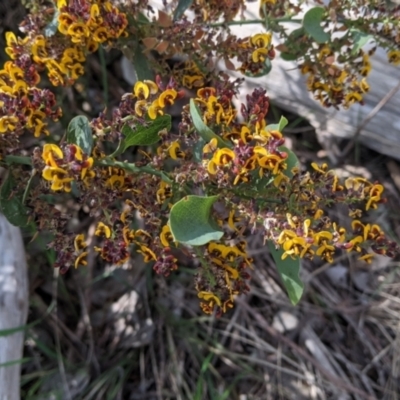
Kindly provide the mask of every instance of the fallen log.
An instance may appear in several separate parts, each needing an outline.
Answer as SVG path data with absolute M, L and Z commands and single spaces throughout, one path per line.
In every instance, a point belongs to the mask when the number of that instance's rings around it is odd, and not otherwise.
M 378 152 L 400 160 L 400 68 L 388 63 L 386 54 L 383 49 L 378 49 L 371 58 L 372 68 L 367 80 L 371 90 L 364 96 L 365 105 L 354 105 L 347 110 L 322 107 L 306 89 L 306 77 L 302 75 L 296 63 L 282 60 L 277 51 L 277 56 L 272 62 L 272 69 L 268 75 L 258 78 L 246 78 L 247 93 L 260 86 L 265 88 L 273 103 L 280 108 L 291 112 L 307 119 L 315 129 L 319 140 L 322 146 L 329 150 L 328 154 L 335 156 L 335 145 L 342 139 L 357 141 L 363 145 Z M 262 26 L 252 25 L 232 26 L 233 33 L 241 37 L 250 36 L 263 31 Z M 258 2 L 247 5 L 246 19 L 254 19 L 258 17 Z M 280 43 L 276 38 L 274 44 Z M 339 151 L 337 157 L 341 156 Z
M 17 330 L 13 332 L 14 329 L 24 326 L 26 322 L 28 310 L 28 284 L 27 267 L 23 242 L 20 230 L 8 222 L 4 215 L 0 214 L 0 400 L 20 400 L 20 374 L 21 366 L 20 362 L 23 352 L 24 332 L 23 328 Z M 5 334 L 10 329 L 12 333 Z

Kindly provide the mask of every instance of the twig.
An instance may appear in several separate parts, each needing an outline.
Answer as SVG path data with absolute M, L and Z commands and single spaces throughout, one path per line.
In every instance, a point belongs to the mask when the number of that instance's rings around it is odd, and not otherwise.
M 346 383 L 341 379 L 333 375 L 323 367 L 312 357 L 304 350 L 291 341 L 269 325 L 265 319 L 255 310 L 243 301 L 242 299 L 238 298 L 237 302 L 241 304 L 246 310 L 250 314 L 254 317 L 263 329 L 270 335 L 276 339 L 279 340 L 288 346 L 296 353 L 304 359 L 311 363 L 328 381 L 339 387 L 352 393 L 357 394 L 363 398 L 370 400 L 376 400 L 376 397 L 372 396 L 364 391 L 350 385 Z
M 55 267 L 53 278 L 53 288 L 52 292 L 53 296 L 53 300 L 55 303 L 54 311 L 55 319 L 54 331 L 57 356 L 58 365 L 63 386 L 63 390 L 66 400 L 72 400 L 72 397 L 66 374 L 65 368 L 62 356 L 61 345 L 59 333 L 58 321 L 57 314 L 57 301 L 58 283 L 59 269 Z

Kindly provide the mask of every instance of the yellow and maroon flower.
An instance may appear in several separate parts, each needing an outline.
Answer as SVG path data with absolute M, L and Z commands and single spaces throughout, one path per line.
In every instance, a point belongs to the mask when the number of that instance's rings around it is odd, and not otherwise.
M 82 252 L 76 259 L 74 265 L 76 269 L 79 265 L 87 266 L 87 260 L 88 252 Z
M 161 93 L 158 99 L 158 102 L 159 106 L 163 108 L 167 106 L 173 105 L 176 98 L 177 98 L 178 94 L 178 92 L 174 89 L 167 89 Z
M 95 232 L 95 235 L 98 236 L 102 236 L 108 239 L 109 238 L 111 237 L 111 231 L 110 227 L 103 223 L 104 222 L 99 222 L 97 225 Z
M 77 252 L 78 252 L 86 248 L 87 246 L 87 244 L 85 240 L 84 234 L 80 234 L 76 236 L 74 240 L 74 247 Z
M 387 54 L 389 62 L 397 66 L 398 65 L 400 64 L 400 50 L 390 50 Z
M 213 156 L 212 160 L 216 165 L 220 166 L 224 166 L 229 164 L 234 160 L 236 156 L 234 151 L 228 148 L 221 148 L 217 149 Z
M 55 191 L 63 190 L 66 192 L 71 192 L 71 183 L 73 180 L 73 178 L 69 177 L 67 171 L 61 168 L 57 167 L 52 167 L 46 166 L 43 171 L 42 175 L 44 179 L 52 182 L 51 189 Z
M 4 116 L 0 118 L 0 133 L 4 133 L 11 132 L 15 131 L 17 125 L 19 121 L 17 117 L 15 116 Z
M 173 241 L 172 233 L 171 233 L 169 225 L 165 224 L 163 227 L 160 234 L 160 238 L 161 244 L 165 247 L 170 247 L 170 243 Z
M 139 250 L 137 250 L 137 252 L 142 254 L 143 256 L 144 262 L 147 263 L 153 260 L 155 261 L 157 258 L 153 251 L 151 249 L 144 245 L 141 245 Z

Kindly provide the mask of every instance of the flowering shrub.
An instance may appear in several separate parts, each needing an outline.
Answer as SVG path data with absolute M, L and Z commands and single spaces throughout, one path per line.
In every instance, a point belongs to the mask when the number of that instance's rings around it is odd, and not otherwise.
M 309 9 L 301 20 L 296 19 L 303 6 L 291 1 L 260 0 L 259 20 L 234 20 L 245 7 L 245 1 L 170 1 L 163 10 L 155 10 L 144 0 L 135 3 L 98 0 L 59 0 L 53 5 L 36 0 L 32 2 L 30 12 L 21 25 L 22 38 L 10 32 L 6 34 L 8 60 L 0 72 L 0 163 L 8 171 L 0 189 L 1 210 L 13 224 L 52 232 L 53 238 L 48 246 L 57 252 L 56 266 L 64 274 L 69 268 L 87 265 L 89 252 L 95 252 L 108 263 L 121 264 L 128 260 L 132 251 L 140 253 L 145 262 L 152 262 L 156 273 L 167 276 L 179 268 L 177 254 L 183 250 L 199 262 L 194 282 L 203 312 L 220 314 L 233 307 L 235 296 L 248 291 L 249 269 L 253 266 L 247 248 L 249 233 L 259 232 L 268 243 L 291 301 L 297 304 L 304 288 L 299 278 L 300 259 L 317 257 L 331 263 L 337 250 L 357 253 L 360 259 L 370 263 L 374 253 L 392 257 L 400 251 L 398 245 L 387 237 L 379 226 L 362 222 L 366 213 L 384 202 L 382 185 L 362 178 L 349 178 L 343 182 L 325 165 L 312 164 L 312 170 L 303 172 L 294 153 L 286 147 L 282 132 L 288 121 L 284 118 L 277 124 L 266 123 L 269 101 L 265 88 L 255 89 L 237 111 L 232 101 L 240 91 L 243 79 L 234 80 L 215 68 L 216 59 L 224 59 L 227 70 L 238 70 L 245 76 L 263 76 L 269 72 L 277 53 L 286 59 L 297 60 L 300 69 L 307 77 L 307 87 L 325 107 L 348 107 L 361 100 L 369 88 L 366 78 L 371 68 L 370 57 L 378 45 L 387 49 L 389 63 L 400 64 L 399 6 L 389 14 L 385 7 L 369 1 L 340 1 Z M 60 118 L 63 110 L 50 86 L 71 87 L 85 72 L 85 59 L 100 48 L 121 50 L 133 62 L 138 79 L 131 91 L 122 96 L 118 107 L 90 120 L 83 114 L 72 119 L 62 140 L 56 143 L 50 132 L 53 122 Z M 97 223 L 92 237 L 85 232 L 71 233 L 68 222 L 77 204 L 86 209 Z M 337 202 L 348 206 L 351 229 L 347 229 L 331 219 L 324 210 Z M 259 24 L 260 28 L 252 37 L 236 38 L 229 30 L 229 26 L 240 23 Z M 170 107 L 192 92 L 183 107 L 178 129 L 172 129 Z M 34 148 L 22 148 L 20 137 L 28 132 L 36 138 Z M 281 24 L 289 21 L 300 23 L 300 28 L 289 33 Z M 180 60 L 172 66 L 167 61 L 178 55 Z M 280 40 L 280 44 L 272 45 L 273 32 Z M 367 52 L 362 49 L 367 42 L 374 46 Z M 134 147 L 138 149 L 134 162 L 130 150 Z M 40 82 L 45 76 L 49 85 Z

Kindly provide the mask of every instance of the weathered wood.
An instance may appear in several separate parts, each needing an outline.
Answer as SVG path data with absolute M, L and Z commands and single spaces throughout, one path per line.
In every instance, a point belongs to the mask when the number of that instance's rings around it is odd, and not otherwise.
M 357 135 L 357 140 L 364 145 L 378 152 L 400 160 L 400 90 L 364 125 L 363 123 L 369 114 L 388 93 L 400 83 L 400 68 L 388 63 L 386 54 L 384 50 L 378 49 L 375 55 L 371 57 L 372 70 L 367 79 L 370 86 L 370 92 L 364 97 L 365 105 L 353 105 L 350 109 L 337 111 L 333 108 L 323 108 L 306 89 L 306 79 L 299 70 L 296 63 L 284 61 L 280 58 L 278 51 L 276 57 L 272 62 L 272 70 L 267 76 L 253 79 L 248 78 L 246 83 L 248 91 L 256 87 L 262 86 L 267 90 L 272 102 L 281 108 L 292 112 L 307 119 L 316 130 L 320 143 L 332 153 L 332 144 L 343 138 L 352 139 L 361 125 L 363 127 Z M 262 27 L 254 25 L 233 26 L 232 31 L 240 37 L 249 36 L 262 31 Z M 258 12 L 258 3 L 249 4 L 246 13 L 247 20 L 257 18 Z
M 382 50 L 372 60 L 373 70 L 368 80 L 371 88 L 369 93 L 364 97 L 366 103 L 362 106 L 357 104 L 346 110 L 336 110 L 332 108 L 323 108 L 306 89 L 305 78 L 293 62 L 286 62 L 277 57 L 273 62 L 272 72 L 265 78 L 249 80 L 247 84 L 249 90 L 260 85 L 266 88 L 272 101 L 281 108 L 299 115 L 307 119 L 316 130 L 319 140 L 324 147 L 332 150 L 331 145 L 339 139 L 352 139 L 361 126 L 363 126 L 356 139 L 362 144 L 378 152 L 400 160 L 400 91 L 396 92 L 368 122 L 364 127 L 364 121 L 378 104 L 400 81 L 400 69 L 388 64 Z
M 28 311 L 28 285 L 27 268 L 24 247 L 20 231 L 19 229 L 11 225 L 1 213 L 0 215 L 0 331 L 19 327 L 25 325 Z M 18 361 L 16 364 L 4 367 L 0 366 L 0 400 L 20 400 L 20 374 L 21 366 Z M 24 335 L 23 329 L 12 334 L 5 336 L 0 336 L 0 364 L 22 359 Z

